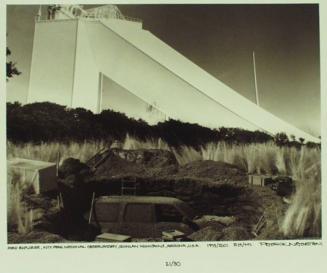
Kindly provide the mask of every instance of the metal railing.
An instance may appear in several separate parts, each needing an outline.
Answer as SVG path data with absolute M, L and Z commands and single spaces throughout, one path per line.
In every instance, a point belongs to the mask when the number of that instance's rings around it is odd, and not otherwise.
M 108 5 L 101 7 L 85 10 L 80 6 L 78 5 L 69 5 L 65 6 L 62 6 L 60 10 L 67 15 L 71 17 L 78 18 L 95 19 L 93 20 L 106 19 L 117 19 L 129 21 L 142 23 L 141 19 L 131 17 L 123 15 L 119 9 L 114 5 Z

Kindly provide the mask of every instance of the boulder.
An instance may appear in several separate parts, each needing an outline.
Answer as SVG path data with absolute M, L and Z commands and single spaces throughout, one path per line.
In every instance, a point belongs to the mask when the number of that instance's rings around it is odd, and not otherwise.
M 229 226 L 235 222 L 236 221 L 236 217 L 234 216 L 226 216 L 208 215 L 204 215 L 194 221 L 200 226 L 207 225 L 211 223 L 217 223 L 221 224 L 225 226 Z
M 274 179 L 277 184 L 277 189 L 276 191 L 279 196 L 288 196 L 292 195 L 295 191 L 295 186 L 294 182 L 291 177 L 286 177 L 278 177 Z
M 201 229 L 195 232 L 188 236 L 188 238 L 194 241 L 217 241 L 221 239 L 223 235 L 222 231 L 212 226 L 208 226 L 206 227 Z
M 251 239 L 251 236 L 247 230 L 247 229 L 241 226 L 231 226 L 226 228 L 222 231 L 223 233 L 222 240 L 227 241 L 247 240 Z
M 59 178 L 64 179 L 69 176 L 83 173 L 88 173 L 90 172 L 90 168 L 79 160 L 74 158 L 68 158 L 63 161 L 63 162 L 59 167 L 58 174 Z

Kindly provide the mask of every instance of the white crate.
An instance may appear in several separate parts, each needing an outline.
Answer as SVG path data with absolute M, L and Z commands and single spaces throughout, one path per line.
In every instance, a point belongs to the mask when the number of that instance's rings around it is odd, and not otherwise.
M 20 158 L 16 158 L 8 160 L 7 161 L 9 174 L 15 172 L 21 175 L 22 180 L 32 185 L 35 193 L 38 194 L 50 191 L 57 189 L 57 175 L 56 164 L 49 162 L 32 160 Z
M 266 179 L 268 179 L 272 177 L 268 175 L 266 175 L 251 174 L 247 177 L 249 177 L 249 183 L 250 185 L 261 186 L 265 186 L 266 184 Z

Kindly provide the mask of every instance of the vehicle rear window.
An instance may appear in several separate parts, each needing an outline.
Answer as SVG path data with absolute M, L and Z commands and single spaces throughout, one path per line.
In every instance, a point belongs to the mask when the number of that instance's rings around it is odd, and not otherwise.
M 124 222 L 128 222 L 147 223 L 152 222 L 152 205 L 146 204 L 127 204 L 126 206 L 124 218 Z
M 170 205 L 156 205 L 156 221 L 159 222 L 182 222 L 183 218 L 183 216 L 174 206 Z
M 98 221 L 109 222 L 117 222 L 118 220 L 119 208 L 120 204 L 110 203 L 97 203 L 95 207 L 96 207 L 95 213 L 96 211 L 96 217 Z

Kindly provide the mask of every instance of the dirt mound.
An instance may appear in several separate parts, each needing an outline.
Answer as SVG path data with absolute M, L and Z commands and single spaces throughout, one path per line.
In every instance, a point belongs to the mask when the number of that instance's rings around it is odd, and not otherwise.
M 145 174 L 146 172 L 146 168 L 140 164 L 135 164 L 137 163 L 127 161 L 112 153 L 110 153 L 104 161 L 98 166 L 97 166 L 94 174 L 97 176 L 101 176 L 112 177 L 123 175 L 123 174 L 128 175 L 138 175 Z
M 180 167 L 177 175 L 181 177 L 207 178 L 213 181 L 221 183 L 228 183 L 237 184 L 247 182 L 246 174 L 236 166 L 228 163 L 208 160 L 203 161 L 195 161 L 187 164 Z
M 95 170 L 94 175 L 97 176 L 101 176 L 112 177 L 126 175 L 137 175 L 148 176 L 167 175 L 176 173 L 178 166 L 175 156 L 170 151 L 152 149 L 148 150 L 144 149 L 134 150 L 125 150 L 116 148 L 114 149 L 107 150 L 97 155 L 88 162 L 88 165 Z
M 173 176 L 179 178 L 190 178 L 209 179 L 214 182 L 221 183 L 242 184 L 247 183 L 247 178 L 245 173 L 236 166 L 228 163 L 208 160 L 204 161 L 195 161 L 182 166 L 179 166 L 174 154 L 168 151 L 162 150 L 147 150 L 143 149 L 137 150 L 125 150 L 116 148 L 107 150 L 97 155 L 87 163 L 94 171 L 94 175 L 98 177 L 140 176 L 145 177 L 166 177 Z

